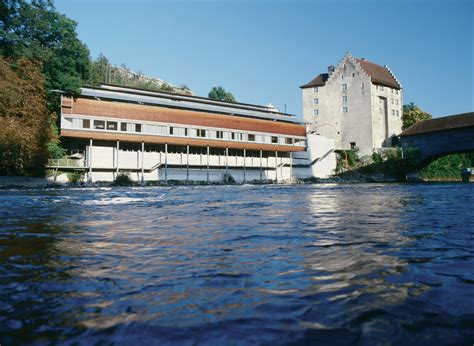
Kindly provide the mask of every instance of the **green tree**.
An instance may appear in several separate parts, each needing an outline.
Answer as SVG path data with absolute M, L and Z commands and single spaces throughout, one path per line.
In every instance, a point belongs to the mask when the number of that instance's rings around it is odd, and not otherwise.
M 88 78 L 90 61 L 88 48 L 77 38 L 76 29 L 77 23 L 56 11 L 51 0 L 35 0 L 31 1 L 21 0 L 2 0 L 0 7 L 0 55 L 16 58 L 23 57 L 39 62 L 44 73 L 46 90 L 59 89 L 69 92 L 77 92 L 82 84 Z M 50 105 L 50 107 L 57 107 L 57 105 Z
M 213 87 L 210 92 L 209 91 L 208 97 L 215 100 L 219 100 L 229 102 L 236 102 L 235 98 L 234 97 L 231 92 L 226 92 L 225 89 L 219 86 L 220 87 Z
M 416 105 L 412 102 L 412 103 L 403 106 L 402 125 L 402 130 L 404 130 L 411 126 L 417 122 L 427 120 L 432 118 L 432 116 L 428 113 L 423 111 Z

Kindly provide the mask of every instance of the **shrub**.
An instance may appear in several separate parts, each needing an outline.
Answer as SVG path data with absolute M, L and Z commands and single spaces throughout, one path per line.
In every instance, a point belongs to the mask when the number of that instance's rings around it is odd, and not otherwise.
M 124 173 L 126 172 L 122 173 L 119 173 L 115 179 L 114 184 L 114 185 L 119 186 L 128 186 L 133 185 L 133 182 L 131 178 L 129 173 L 128 172 Z
M 68 182 L 76 184 L 78 183 L 82 183 L 84 180 L 85 175 L 83 171 L 76 170 L 76 171 L 71 172 L 67 173 Z
M 225 173 L 223 176 L 223 182 L 227 184 L 235 184 L 235 180 L 233 176 L 229 173 Z

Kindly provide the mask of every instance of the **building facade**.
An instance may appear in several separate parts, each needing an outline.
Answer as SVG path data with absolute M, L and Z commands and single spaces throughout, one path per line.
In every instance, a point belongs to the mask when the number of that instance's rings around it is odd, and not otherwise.
M 224 177 L 230 175 L 238 182 L 265 181 L 282 181 L 297 177 L 315 176 L 315 172 L 322 177 L 332 174 L 335 164 L 332 141 L 315 134 L 310 135 L 312 143 L 320 148 L 308 150 L 307 127 L 293 115 L 281 113 L 274 108 L 240 103 L 231 103 L 193 96 L 161 92 L 155 92 L 105 84 L 100 87 L 83 87 L 79 95 L 61 94 L 61 115 L 60 132 L 63 143 L 68 148 L 69 159 L 50 163 L 50 167 L 59 170 L 81 169 L 86 173 L 88 181 L 112 181 L 121 173 L 127 172 L 134 180 L 143 181 L 189 180 L 196 181 L 222 181 Z
M 304 119 L 312 132 L 335 140 L 336 149 L 346 150 L 358 147 L 360 155 L 370 155 L 374 150 L 390 145 L 391 137 L 400 133 L 402 126 L 402 112 L 403 102 L 402 87 L 400 83 L 388 67 L 375 64 L 363 58 L 357 59 L 348 52 L 337 66 L 330 66 L 327 73 L 320 74 L 308 83 L 302 86 L 303 112 Z

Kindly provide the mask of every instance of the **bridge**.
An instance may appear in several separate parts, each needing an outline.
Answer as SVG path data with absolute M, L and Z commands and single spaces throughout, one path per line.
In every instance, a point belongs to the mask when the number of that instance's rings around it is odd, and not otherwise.
M 404 149 L 412 147 L 418 148 L 419 152 L 418 161 L 417 165 L 420 169 L 434 160 L 440 157 L 450 154 L 474 152 L 474 112 L 460 114 L 432 119 L 416 123 L 402 132 L 399 136 L 399 145 Z

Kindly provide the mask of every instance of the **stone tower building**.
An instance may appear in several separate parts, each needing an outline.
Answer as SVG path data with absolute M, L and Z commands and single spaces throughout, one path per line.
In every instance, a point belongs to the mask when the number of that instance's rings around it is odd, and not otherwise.
M 322 73 L 308 83 L 300 87 L 302 91 L 304 120 L 308 123 L 310 131 L 335 140 L 336 149 L 346 150 L 357 147 L 361 155 L 369 155 L 376 149 L 386 146 L 390 146 L 391 137 L 400 133 L 402 126 L 402 88 L 400 83 L 388 67 L 375 64 L 366 60 L 353 57 L 350 53 L 347 53 L 337 67 L 329 66 L 328 73 Z

